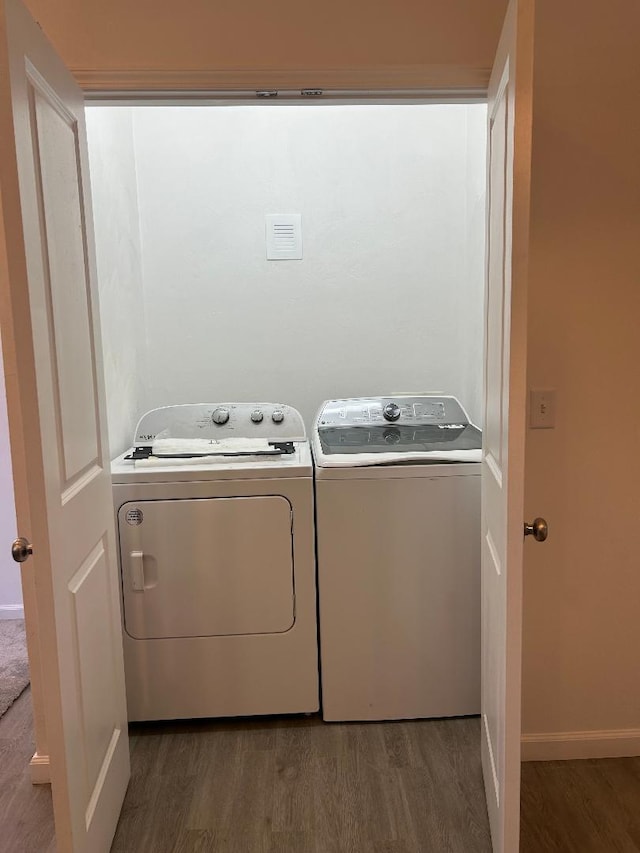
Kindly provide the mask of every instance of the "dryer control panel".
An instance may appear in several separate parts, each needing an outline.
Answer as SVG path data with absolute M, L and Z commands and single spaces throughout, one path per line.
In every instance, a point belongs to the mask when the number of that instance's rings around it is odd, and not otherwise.
M 162 407 L 147 412 L 138 423 L 133 440 L 133 447 L 149 445 L 157 438 L 206 439 L 247 438 L 258 438 L 273 441 L 302 441 L 307 438 L 302 416 L 295 408 L 280 403 L 240 402 L 221 402 L 219 403 L 187 404 Z
M 318 418 L 318 429 L 325 427 L 382 426 L 390 422 L 399 426 L 448 425 L 461 427 L 469 424 L 469 417 L 457 399 L 451 396 L 430 396 L 363 398 L 355 398 L 329 401 L 325 403 Z

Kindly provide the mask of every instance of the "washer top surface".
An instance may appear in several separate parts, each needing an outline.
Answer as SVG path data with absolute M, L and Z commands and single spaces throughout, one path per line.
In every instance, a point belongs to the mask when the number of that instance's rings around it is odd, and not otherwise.
M 472 423 L 463 407 L 454 396 L 425 396 L 407 397 L 359 398 L 327 401 L 323 404 L 317 418 L 312 438 L 314 458 L 319 469 L 395 465 L 411 463 L 476 463 L 481 461 L 482 437 L 480 429 Z
M 302 417 L 297 410 L 282 403 L 243 403 L 215 403 L 169 406 L 152 410 L 143 415 L 136 428 L 132 448 L 112 461 L 111 470 L 113 483 L 220 480 L 312 476 L 311 455 Z

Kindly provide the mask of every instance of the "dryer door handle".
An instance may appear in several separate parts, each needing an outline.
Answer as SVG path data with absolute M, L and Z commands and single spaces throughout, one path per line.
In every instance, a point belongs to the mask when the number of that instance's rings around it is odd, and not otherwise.
M 144 592 L 145 588 L 144 569 L 144 552 L 136 550 L 130 552 L 130 571 L 131 585 L 133 590 L 136 591 Z

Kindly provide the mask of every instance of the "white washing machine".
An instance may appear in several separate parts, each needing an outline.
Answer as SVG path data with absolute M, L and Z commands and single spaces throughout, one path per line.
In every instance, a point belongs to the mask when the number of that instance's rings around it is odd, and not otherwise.
M 172 406 L 147 412 L 137 426 L 133 450 L 113 460 L 112 473 L 122 595 L 124 651 L 129 720 L 144 720 L 312 712 L 319 708 L 314 531 L 313 474 L 310 450 L 302 418 L 295 409 L 281 404 L 234 403 Z
M 375 720 L 441 717 L 477 714 L 480 710 L 480 485 L 481 431 L 471 423 L 460 403 L 453 397 L 418 396 L 337 400 L 324 403 L 320 411 L 311 441 L 316 467 L 316 515 L 322 698 L 324 720 Z

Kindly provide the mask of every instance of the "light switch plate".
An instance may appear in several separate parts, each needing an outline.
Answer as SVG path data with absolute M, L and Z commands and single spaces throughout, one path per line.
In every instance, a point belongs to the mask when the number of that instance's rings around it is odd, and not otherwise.
M 556 391 L 550 389 L 544 390 L 530 389 L 530 398 L 529 426 L 533 429 L 555 428 L 556 402 Z

